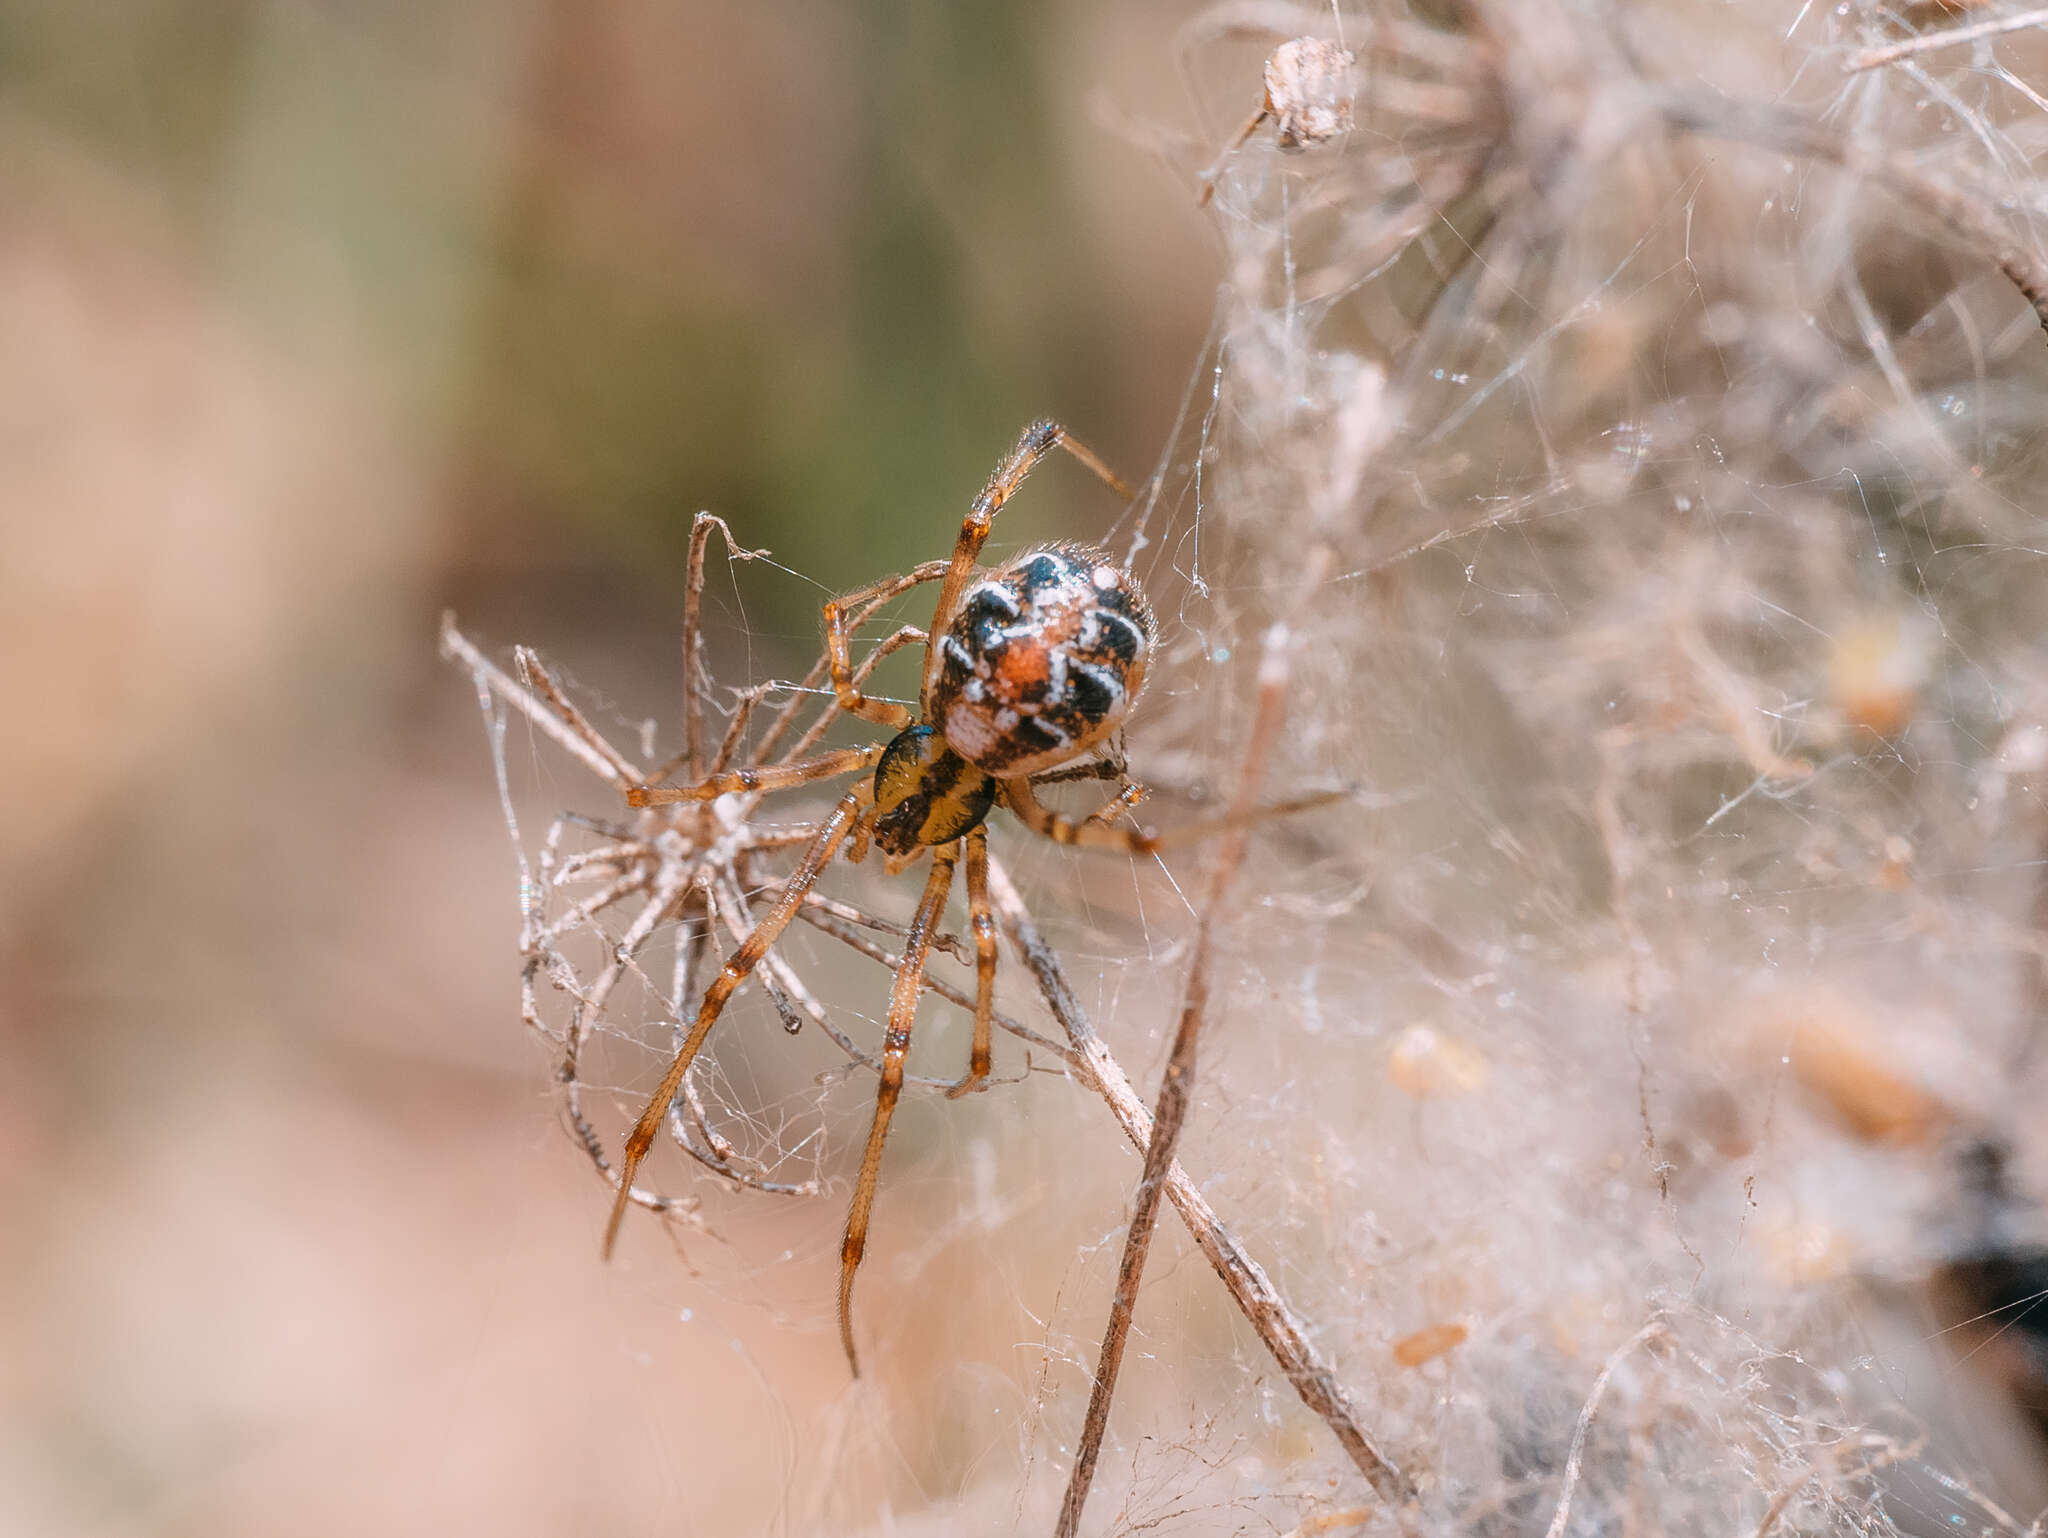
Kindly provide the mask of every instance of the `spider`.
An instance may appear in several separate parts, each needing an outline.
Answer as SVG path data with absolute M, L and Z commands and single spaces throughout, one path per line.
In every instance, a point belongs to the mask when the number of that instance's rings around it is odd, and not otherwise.
M 989 893 L 986 818 L 999 801 L 1032 831 L 1053 841 L 1142 855 L 1216 831 L 1232 819 L 1208 819 L 1161 836 L 1111 822 L 1144 794 L 1128 783 L 1092 815 L 1077 821 L 1041 804 L 1034 786 L 1082 778 L 1121 778 L 1123 763 L 1111 755 L 1083 763 L 1121 724 L 1142 687 L 1156 641 L 1155 618 L 1135 578 L 1101 548 L 1067 542 L 1031 548 L 993 571 L 976 566 L 996 514 L 1043 457 L 1062 447 L 1126 501 L 1133 493 L 1094 453 L 1051 420 L 1027 427 L 966 513 L 950 559 L 930 562 L 824 604 L 822 619 L 837 708 L 894 733 L 886 743 L 836 750 L 787 764 L 727 771 L 687 786 L 633 786 L 626 797 L 633 808 L 708 802 L 722 795 L 782 790 L 868 769 L 825 818 L 775 900 L 707 988 L 689 1030 L 628 1137 L 603 1247 L 609 1258 L 632 1193 L 634 1178 L 725 1004 L 777 941 L 836 852 L 858 861 L 875 844 L 895 875 L 929 850 L 931 865 L 893 977 L 875 1106 L 842 1241 L 837 1321 L 850 1369 L 860 1374 L 850 1314 L 855 1278 L 864 1253 L 883 1147 L 901 1090 L 925 970 L 958 867 L 963 867 L 976 964 L 974 1023 L 967 1073 L 947 1091 L 954 1098 L 984 1088 L 989 1078 L 997 938 Z M 876 655 L 919 643 L 925 647 L 918 710 L 865 694 L 852 661 L 848 617 L 935 580 L 941 585 L 930 632 L 904 627 L 879 644 Z M 1300 808 L 1326 796 L 1261 808 L 1261 814 Z

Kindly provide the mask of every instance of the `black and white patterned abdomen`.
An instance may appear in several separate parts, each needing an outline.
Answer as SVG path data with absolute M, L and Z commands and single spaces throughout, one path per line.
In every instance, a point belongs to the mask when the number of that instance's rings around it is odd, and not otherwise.
M 994 776 L 1009 777 L 1033 774 L 1077 758 L 1117 728 L 1140 690 L 1155 638 L 1154 617 L 1132 577 L 1105 552 L 1085 545 L 1063 544 L 1026 552 L 974 581 L 938 642 L 940 658 L 930 717 L 954 751 Z

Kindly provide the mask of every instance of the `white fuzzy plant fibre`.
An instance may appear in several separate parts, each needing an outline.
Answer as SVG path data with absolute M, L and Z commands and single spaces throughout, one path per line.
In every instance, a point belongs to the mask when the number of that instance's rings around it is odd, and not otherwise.
M 2039 257 L 2048 38 L 2022 29 L 1857 69 L 1865 50 L 1984 18 L 1866 6 L 1502 4 L 1458 8 L 1225 6 L 1189 27 L 1184 52 L 1216 144 L 1258 103 L 1259 61 L 1285 36 L 1339 38 L 1358 55 L 1355 127 L 1296 156 L 1277 151 L 1270 123 L 1219 169 L 1212 208 L 1228 257 L 1215 349 L 1179 451 L 1202 454 L 1195 536 L 1144 526 L 1148 557 L 1201 579 L 1179 617 L 1246 684 L 1257 638 L 1319 542 L 1341 573 L 1297 613 L 1296 707 L 1283 779 L 1361 782 L 1369 795 L 1259 842 L 1219 989 L 1186 1156 L 1227 1221 L 1242 1221 L 1342 1369 L 1375 1438 L 1423 1492 L 1401 1526 L 1424 1534 L 2040 1533 L 2048 1462 L 1975 1353 L 1923 1299 L 1945 1255 L 1993 1230 L 2038 1236 L 2048 1170 L 2039 919 L 2048 763 L 2048 338 L 2012 275 Z M 1187 1424 L 1184 1466 L 1128 1451 L 1145 1411 L 1122 1411 L 1088 1531 L 1133 1530 L 1171 1506 L 1183 1531 L 1284 1531 L 1374 1503 L 1325 1439 L 1295 1462 L 1216 1430 L 1232 1391 L 1223 1373 Z M 2010 1150 L 2010 1202 L 1967 1198 L 1957 1150 L 1990 1139 Z M 1217 776 L 1239 751 L 1213 690 L 1198 701 Z M 1967 189 L 1988 224 L 1958 226 L 1939 189 Z M 1092 1325 L 1071 1298 L 1060 1322 L 1086 1362 Z

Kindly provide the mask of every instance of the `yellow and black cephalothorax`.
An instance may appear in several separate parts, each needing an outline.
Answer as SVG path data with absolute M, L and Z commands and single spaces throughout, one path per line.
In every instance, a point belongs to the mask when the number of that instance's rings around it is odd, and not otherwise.
M 874 841 L 887 855 L 907 856 L 921 847 L 943 844 L 963 836 L 983 821 L 994 804 L 996 784 L 993 778 L 951 750 L 937 729 L 919 724 L 904 731 L 891 742 L 876 768 Z

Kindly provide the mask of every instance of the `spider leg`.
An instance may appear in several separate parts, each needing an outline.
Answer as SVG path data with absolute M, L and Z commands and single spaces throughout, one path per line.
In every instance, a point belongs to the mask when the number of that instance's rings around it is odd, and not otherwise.
M 902 1088 L 905 1061 L 932 941 L 941 920 L 961 843 L 933 847 L 933 865 L 906 939 L 892 988 L 881 1071 L 871 1127 L 848 1216 L 842 1248 L 842 1268 L 838 1305 L 842 1342 L 853 1376 L 860 1375 L 853 1338 L 850 1309 L 854 1279 L 863 1256 L 884 1142 Z M 787 892 L 776 911 L 788 904 Z
M 1349 798 L 1354 793 L 1348 789 L 1329 790 L 1191 821 L 1157 833 L 1097 821 L 1096 816 L 1111 815 L 1127 803 L 1128 789 L 1088 819 L 1077 821 L 1038 802 L 1029 781 L 1020 777 L 1000 781 L 1001 799 L 1028 828 L 1053 842 L 1143 855 L 1196 842 L 1256 821 L 1319 807 Z
M 684 803 L 706 802 L 725 794 L 763 792 L 796 786 L 873 766 L 881 757 L 886 745 L 878 744 L 867 747 L 837 750 L 813 758 L 770 768 L 733 770 L 714 775 L 692 786 L 668 787 L 633 785 L 626 789 L 627 804 L 637 808 Z
M 709 765 L 709 774 L 723 773 L 729 767 L 744 738 L 754 713 L 764 698 L 776 688 L 774 684 L 762 684 L 737 692 L 733 714 L 718 748 Z M 646 784 L 658 785 L 689 765 L 690 755 L 687 750 L 666 760 L 647 776 Z M 689 774 L 692 781 L 703 778 L 706 771 L 701 765 Z
M 1125 784 L 1118 794 L 1098 807 L 1086 819 L 1086 823 L 1106 825 L 1113 823 L 1127 810 L 1137 805 L 1148 793 L 1146 786 L 1135 783 Z
M 878 605 L 920 584 L 949 576 L 950 568 L 943 562 L 924 562 L 908 573 L 827 601 L 823 609 L 831 676 L 841 710 L 898 731 L 910 724 L 914 716 L 906 707 L 866 696 L 860 689 L 861 676 L 856 676 L 851 661 L 849 612 L 859 610 L 861 619 Z M 901 644 L 901 632 L 883 644 L 890 650 Z M 863 666 L 862 675 L 879 659 L 872 655 Z
M 732 993 L 748 977 L 800 908 L 803 898 L 864 807 L 870 789 L 863 783 L 841 798 L 786 883 L 775 905 L 760 919 L 743 945 L 730 957 L 706 991 L 690 1031 L 625 1142 L 617 1195 L 605 1232 L 603 1253 L 608 1259 L 632 1196 L 634 1175 L 660 1131 L 683 1080 Z
M 951 560 L 947 565 L 930 632 L 935 639 L 941 635 L 970 583 L 979 554 L 990 532 L 996 514 L 1034 468 L 1055 447 L 1063 447 L 1127 503 L 1135 494 L 1098 456 L 1053 420 L 1039 420 L 1029 425 L 977 497 L 963 521 Z M 938 677 L 941 654 L 935 643 L 927 654 L 919 699 L 928 705 Z
M 1040 772 L 1029 776 L 1030 782 L 1037 787 L 1088 780 L 1121 780 L 1127 772 L 1127 764 L 1120 754 L 1091 759 L 1077 765 L 1069 765 Z
M 840 679 L 851 631 L 842 621 L 833 656 L 833 673 L 837 707 L 899 729 L 909 723 L 911 713 L 904 706 L 872 699 L 863 692 L 862 687 L 877 665 L 888 656 L 907 645 L 923 643 L 929 640 L 925 632 L 913 626 L 903 626 L 875 645 L 842 685 Z M 798 744 L 800 748 L 815 742 L 834 718 L 828 715 L 815 725 Z M 884 720 L 880 712 L 889 712 L 889 719 Z M 828 615 L 828 624 L 836 618 Z
M 965 836 L 965 867 L 968 910 L 976 951 L 976 988 L 973 1035 L 968 1075 L 947 1090 L 950 1099 L 983 1089 L 991 1070 L 991 1036 L 994 984 L 997 966 L 997 932 L 988 890 L 988 859 L 986 826 L 981 824 Z
M 1030 830 L 1056 843 L 1110 849 L 1141 855 L 1155 853 L 1161 846 L 1160 839 L 1140 829 L 1110 826 L 1091 819 L 1077 821 L 1046 806 L 1037 799 L 1029 782 L 1019 777 L 1000 781 L 1000 794 L 1005 804 Z M 1117 804 L 1121 797 L 1112 799 L 1111 805 Z
M 806 701 L 814 695 L 820 684 L 830 676 L 831 655 L 828 649 L 822 652 L 802 679 L 791 688 L 791 695 L 764 735 L 756 751 L 756 761 L 767 762 L 787 732 L 791 730 Z M 880 584 L 882 597 L 870 597 L 866 603 L 854 607 L 843 602 L 845 631 L 849 637 L 864 624 L 876 608 L 905 589 L 890 590 L 890 584 Z M 828 709 L 805 730 L 800 740 L 784 754 L 785 761 L 801 755 L 836 720 L 839 710 L 836 693 Z M 943 563 L 927 563 L 905 579 L 892 579 L 913 586 L 922 580 L 935 580 L 943 574 Z
M 731 721 L 709 767 L 711 776 L 724 774 L 737 754 L 755 710 L 768 694 L 789 685 L 762 684 L 741 692 Z M 792 722 L 794 710 L 825 675 L 830 662 L 822 657 L 805 679 L 793 687 L 794 694 L 755 750 L 754 763 L 765 764 L 771 751 Z M 853 672 L 853 681 L 857 688 L 882 659 L 905 646 L 926 641 L 925 632 L 906 625 L 877 644 Z M 835 698 L 831 709 L 803 733 L 789 753 L 771 767 L 779 771 L 802 761 L 797 756 L 815 744 L 836 718 L 838 704 Z M 648 777 L 648 786 L 658 785 L 688 762 L 687 752 L 670 759 Z M 865 617 L 865 611 L 853 617 L 853 625 Z M 701 769 L 693 775 L 693 780 L 705 778 Z
M 876 814 L 874 807 L 869 807 L 858 819 L 845 848 L 845 858 L 848 863 L 857 865 L 863 863 L 870 849 Z

